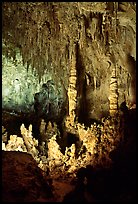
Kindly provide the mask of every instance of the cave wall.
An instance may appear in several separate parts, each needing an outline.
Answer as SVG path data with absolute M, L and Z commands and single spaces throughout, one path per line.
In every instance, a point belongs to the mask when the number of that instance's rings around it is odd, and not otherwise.
M 35 110 L 34 111 L 35 94 L 39 93 L 43 93 L 44 97 L 40 96 L 38 97 L 41 101 L 41 103 L 48 103 L 48 99 L 50 102 L 54 104 L 53 108 L 58 110 L 54 110 L 57 114 L 61 111 L 56 108 L 58 107 L 60 109 L 63 103 L 65 103 L 66 99 L 66 94 L 65 90 L 58 79 L 54 80 L 54 74 L 50 72 L 48 72 L 44 75 L 43 76 L 39 82 L 39 77 L 35 70 L 29 69 L 27 70 L 26 66 L 22 64 L 22 58 L 19 52 L 16 56 L 16 60 L 11 59 L 7 59 L 3 54 L 2 59 L 2 108 L 17 112 L 30 113 L 34 112 Z M 51 82 L 52 91 L 49 90 L 51 89 L 46 89 L 50 92 L 49 97 L 46 96 L 45 91 L 44 89 L 43 91 L 43 86 L 48 84 L 48 82 Z M 46 101 L 43 100 L 46 99 Z
M 84 118 L 99 119 L 109 114 L 109 87 L 112 70 L 116 66 L 119 96 L 118 101 L 119 105 L 126 99 L 127 105 L 136 103 L 136 68 L 135 64 L 136 60 L 136 3 L 134 2 L 53 2 L 36 2 L 38 3 L 28 2 L 16 3 L 4 2 L 2 9 L 3 54 L 2 85 L 2 93 L 3 107 L 30 111 L 33 100 L 33 95 L 40 90 L 43 83 L 50 79 L 54 81 L 59 97 L 64 101 L 68 89 L 71 63 L 72 47 L 77 43 L 77 49 L 73 52 L 76 60 L 76 67 L 78 75 L 77 82 L 77 100 L 78 116 Z M 19 59 L 17 50 L 18 49 L 23 60 Z M 15 83 L 20 83 L 17 89 Z M 19 87 L 20 92 L 16 93 Z
M 38 83 L 38 79 L 31 70 L 26 71 L 26 69 L 22 64 L 22 59 L 20 55 L 19 55 L 16 62 L 15 62 L 12 60 L 9 59 L 7 60 L 4 55 L 2 61 L 3 64 L 2 71 L 2 107 L 5 108 L 17 111 L 28 111 L 32 109 L 34 95 L 37 90 L 38 92 L 40 88 L 40 84 Z

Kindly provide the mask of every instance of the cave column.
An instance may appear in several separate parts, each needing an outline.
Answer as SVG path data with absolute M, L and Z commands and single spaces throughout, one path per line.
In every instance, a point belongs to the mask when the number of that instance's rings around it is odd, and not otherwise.
M 76 114 L 77 102 L 77 93 L 76 84 L 77 78 L 76 61 L 76 46 L 74 42 L 72 46 L 71 44 L 70 57 L 70 71 L 69 84 L 68 91 L 67 95 L 68 93 L 69 109 L 69 116 L 71 125 L 73 126 L 73 125 L 75 121 Z
M 109 111 L 111 117 L 112 115 L 112 117 L 117 115 L 118 111 L 118 87 L 116 73 L 116 67 L 115 64 L 112 70 L 112 73 L 110 83 L 110 94 L 108 100 L 109 98 Z
M 109 40 L 109 47 L 110 59 L 112 59 L 112 71 L 110 83 L 110 87 L 109 104 L 109 108 L 110 116 L 114 117 L 115 116 L 118 114 L 118 95 L 119 97 L 118 88 L 118 84 L 116 70 L 117 72 L 117 63 L 116 58 L 114 53 L 114 49 L 117 45 L 117 39 L 116 35 L 117 27 L 117 4 L 114 4 L 114 8 L 113 12 L 111 16 L 111 23 L 110 30 L 111 32 Z

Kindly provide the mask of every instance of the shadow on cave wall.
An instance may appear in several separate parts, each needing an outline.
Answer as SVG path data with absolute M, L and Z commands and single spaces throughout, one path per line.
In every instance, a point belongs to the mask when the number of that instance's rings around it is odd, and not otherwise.
M 86 124 L 88 120 L 88 111 L 89 111 L 88 109 L 86 97 L 86 86 L 87 86 L 85 74 L 85 69 L 84 64 L 82 59 L 83 59 L 80 52 L 79 45 L 80 44 L 76 43 L 76 60 L 77 58 L 76 62 L 77 76 L 77 94 L 78 92 L 77 99 L 77 112 L 76 114 L 78 118 L 78 122 Z
M 134 58 L 130 55 L 128 53 L 127 57 L 128 71 L 130 74 L 131 78 L 129 90 L 128 94 L 129 96 L 128 95 L 129 99 L 129 103 L 132 104 L 136 104 L 136 62 Z

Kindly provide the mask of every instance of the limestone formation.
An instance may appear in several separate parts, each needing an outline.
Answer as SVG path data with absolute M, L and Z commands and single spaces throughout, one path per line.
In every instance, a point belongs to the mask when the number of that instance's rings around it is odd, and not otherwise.
M 23 138 L 19 137 L 16 136 L 18 135 L 10 135 L 10 139 L 9 139 L 7 144 L 3 143 L 2 144 L 2 150 L 9 151 L 16 151 L 27 152 L 27 149 L 24 143 Z
M 109 64 L 111 55 L 114 54 L 117 64 L 118 96 L 118 105 L 121 104 L 125 94 L 127 105 L 131 101 L 135 103 L 135 87 L 136 82 L 135 77 L 136 45 L 136 6 L 135 2 L 117 3 L 119 2 L 89 2 L 77 3 L 73 2 L 71 4 L 67 2 L 63 4 L 54 2 L 52 3 L 41 2 L 40 4 L 24 3 L 11 4 L 5 2 L 3 5 L 3 16 L 2 20 L 3 28 L 3 53 L 2 102 L 3 108 L 11 108 L 17 111 L 29 112 L 33 112 L 33 104 L 34 94 L 40 91 L 42 84 L 52 79 L 55 85 L 53 88 L 55 89 L 53 97 L 58 98 L 53 100 L 50 98 L 52 102 L 52 112 L 49 113 L 49 116 L 53 115 L 58 119 L 59 109 L 61 113 L 68 94 L 68 103 L 65 108 L 68 112 L 71 125 L 75 119 L 77 109 L 84 109 L 82 104 L 80 108 L 79 100 L 84 98 L 82 88 L 85 77 L 85 73 L 89 73 L 89 83 L 87 84 L 84 92 L 88 109 L 88 120 L 93 119 L 100 119 L 109 112 L 109 82 L 112 70 Z M 79 48 L 79 53 L 76 52 L 76 43 Z M 79 86 L 75 84 L 80 76 Z M 77 67 L 79 74 L 75 72 Z M 129 74 L 131 79 L 127 80 Z M 11 17 L 14 19 L 11 23 Z M 19 19 L 18 23 L 15 19 Z M 41 17 L 38 13 L 41 12 Z M 11 39 L 9 36 L 13 36 Z
M 45 123 L 44 119 L 41 120 L 40 129 L 41 138 L 44 142 L 45 141 L 45 137 L 46 129 L 46 121 Z
M 58 135 L 59 133 L 59 129 L 58 131 L 57 124 L 55 122 L 53 123 L 49 121 L 47 124 L 44 120 L 45 119 L 41 119 L 40 129 L 39 127 L 40 131 L 40 133 L 41 141 L 44 142 L 48 143 L 50 138 L 54 135 Z
M 119 161 L 119 167 L 125 165 L 123 159 L 132 156 L 135 149 L 129 147 L 129 142 L 135 144 L 135 125 L 132 123 L 136 121 L 134 114 L 136 110 L 136 2 L 18 2 L 2 2 L 2 110 L 2 149 L 5 151 L 20 151 L 31 154 L 36 161 L 44 176 L 54 180 L 75 178 L 79 169 L 91 166 L 95 169 L 106 168 L 114 166 L 114 160 L 118 160 L 118 151 L 120 151 L 122 160 Z M 124 147 L 128 147 L 128 152 L 124 152 Z M 125 175 L 126 169 L 123 166 L 123 171 Z M 23 124 L 29 125 L 27 129 Z M 118 167 L 115 171 L 121 171 Z M 114 158 L 114 151 L 117 156 Z M 125 104 L 126 108 L 121 106 Z M 122 197 L 119 193 L 118 197 Z
M 65 177 L 72 173 L 72 177 L 80 167 L 85 167 L 88 165 L 98 166 L 99 165 L 106 167 L 108 167 L 112 164 L 111 160 L 109 156 L 110 152 L 114 150 L 118 145 L 119 143 L 123 141 L 123 136 L 124 132 L 121 128 L 120 130 L 121 122 L 118 115 L 118 118 L 109 118 L 103 120 L 103 125 L 98 125 L 95 123 L 86 129 L 84 124 L 77 123 L 75 127 L 74 125 L 75 132 L 78 136 L 80 141 L 75 144 L 73 143 L 70 147 L 66 147 L 65 152 L 63 153 L 60 146 L 57 141 L 57 137 L 59 137 L 59 134 L 57 130 L 54 133 L 50 122 L 44 135 L 49 138 L 46 142 L 47 142 L 47 156 L 44 156 L 43 151 L 45 152 L 45 146 L 41 147 L 44 150 L 40 153 L 36 148 L 38 145 L 38 141 L 33 138 L 32 133 L 32 128 L 30 124 L 28 131 L 22 123 L 21 129 L 21 133 L 23 138 L 18 137 L 15 135 L 11 135 L 7 145 L 2 141 L 2 147 L 4 151 L 24 151 L 29 153 L 33 156 L 36 161 L 38 165 L 45 173 L 48 171 L 52 178 Z M 43 129 L 41 124 L 41 133 Z M 44 123 L 43 119 L 42 123 Z
M 109 111 L 111 116 L 115 116 L 118 112 L 118 94 L 119 96 L 118 91 L 118 87 L 116 75 L 116 68 L 114 67 L 112 71 L 112 74 L 110 84 L 110 88 L 109 103 Z
M 38 139 L 37 141 L 34 137 L 33 139 L 32 132 L 32 125 L 30 125 L 28 131 L 25 127 L 23 123 L 20 129 L 23 137 L 23 139 L 26 146 L 27 150 L 34 158 L 37 157 L 38 153 L 37 147 L 38 145 Z
M 77 94 L 76 83 L 77 79 L 76 62 L 76 56 L 75 47 L 76 49 L 75 42 L 72 46 L 70 53 L 70 72 L 69 83 L 68 92 L 68 96 L 69 106 L 68 104 L 69 112 L 69 116 L 71 125 L 73 125 L 75 121 L 76 112 L 77 104 Z

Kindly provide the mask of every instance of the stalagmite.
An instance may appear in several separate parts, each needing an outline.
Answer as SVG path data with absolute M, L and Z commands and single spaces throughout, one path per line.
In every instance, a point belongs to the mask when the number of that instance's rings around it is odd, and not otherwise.
M 114 66 L 112 70 L 112 72 L 110 84 L 110 89 L 109 104 L 110 102 L 109 107 L 109 111 L 111 116 L 115 116 L 118 112 L 118 87 L 116 75 L 116 67 Z
M 27 150 L 34 158 L 37 157 L 38 153 L 39 153 L 36 147 L 38 146 L 38 139 L 37 141 L 34 137 L 33 139 L 32 131 L 32 127 L 31 123 L 28 130 L 27 130 L 24 125 L 23 123 L 20 128 L 21 132 L 24 142 L 25 145 Z
M 76 83 L 77 79 L 76 66 L 76 56 L 75 49 L 75 45 L 74 43 L 73 48 L 71 52 L 70 61 L 70 73 L 69 82 L 68 93 L 69 109 L 69 120 L 71 125 L 73 126 L 73 125 L 75 121 L 76 114 L 75 111 L 76 113 L 77 101 L 77 96 Z

